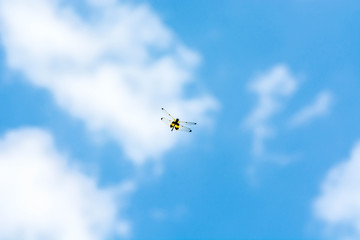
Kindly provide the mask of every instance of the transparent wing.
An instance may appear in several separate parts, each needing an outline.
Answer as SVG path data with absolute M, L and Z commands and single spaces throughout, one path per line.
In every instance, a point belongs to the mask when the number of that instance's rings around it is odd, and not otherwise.
M 187 125 L 196 125 L 198 124 L 194 122 L 190 122 L 180 121 L 182 124 Z
M 164 117 L 161 118 L 161 119 L 166 125 L 171 126 L 169 125 L 173 122 L 172 121 Z
M 182 125 L 180 125 L 179 131 L 190 132 L 191 132 L 193 131 L 189 128 Z
M 165 114 L 166 116 L 170 117 L 175 120 L 175 118 L 171 115 L 163 108 L 162 109 L 162 110 Z

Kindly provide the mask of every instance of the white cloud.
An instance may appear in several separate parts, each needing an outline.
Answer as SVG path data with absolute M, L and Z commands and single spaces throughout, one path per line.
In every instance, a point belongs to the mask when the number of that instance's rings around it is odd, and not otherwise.
M 165 151 L 173 147 L 177 139 L 174 134 L 170 134 L 160 121 L 162 107 L 186 117 L 191 121 L 207 118 L 208 111 L 217 108 L 217 102 L 210 96 L 205 93 L 193 99 L 184 99 L 184 87 L 193 80 L 193 72 L 201 60 L 198 54 L 184 46 L 162 22 L 160 18 L 145 4 L 138 5 L 110 0 L 106 1 L 90 0 L 82 2 L 86 12 L 82 15 L 66 1 L 58 0 L 0 0 L 0 30 L 9 66 L 22 72 L 31 83 L 48 90 L 52 93 L 58 105 L 72 116 L 82 120 L 91 131 L 104 134 L 118 141 L 130 158 L 139 165 L 149 158 L 156 159 Z
M 302 109 L 291 118 L 290 122 L 290 126 L 296 127 L 307 123 L 313 120 L 318 117 L 325 115 L 330 111 L 330 109 L 332 102 L 332 94 L 328 91 L 321 91 L 317 96 L 314 102 L 311 104 L 307 106 Z
M 58 152 L 55 148 L 52 138 L 47 132 L 37 129 L 22 129 L 8 132 L 0 141 L 0 239 L 20 239 L 24 240 L 43 239 L 66 240 L 101 240 L 113 235 L 119 235 L 126 238 L 130 233 L 130 223 L 121 216 L 125 195 L 134 189 L 133 182 L 127 182 L 123 185 L 109 189 L 99 188 L 95 179 L 83 174 L 74 167 L 69 165 L 69 159 Z
M 285 65 L 276 65 L 269 71 L 255 78 L 249 85 L 249 90 L 257 95 L 258 98 L 258 102 L 256 106 L 247 118 L 245 122 L 246 127 L 253 133 L 253 154 L 258 157 L 264 154 L 264 143 L 265 139 L 270 137 L 274 132 L 274 130 L 270 123 L 271 118 L 278 112 L 280 111 L 283 106 L 284 101 L 292 95 L 297 90 L 297 84 L 296 80 Z
M 350 156 L 350 158 L 333 167 L 328 173 L 321 186 L 321 194 L 315 199 L 313 207 L 315 218 L 325 224 L 325 233 L 328 239 L 346 239 L 353 240 L 360 239 L 360 173 L 360 142 L 357 142 L 354 147 Z

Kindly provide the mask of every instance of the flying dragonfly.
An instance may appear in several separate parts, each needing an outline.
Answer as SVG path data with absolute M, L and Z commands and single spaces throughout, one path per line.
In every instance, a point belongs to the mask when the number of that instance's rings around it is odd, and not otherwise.
M 171 131 L 175 130 L 173 129 L 187 132 L 191 132 L 193 131 L 189 128 L 182 125 L 194 125 L 198 124 L 194 122 L 190 122 L 180 121 L 179 118 L 175 118 L 170 114 L 163 108 L 162 109 L 162 110 L 166 116 L 171 118 L 172 120 L 169 119 L 165 117 L 162 117 L 161 120 L 171 128 Z

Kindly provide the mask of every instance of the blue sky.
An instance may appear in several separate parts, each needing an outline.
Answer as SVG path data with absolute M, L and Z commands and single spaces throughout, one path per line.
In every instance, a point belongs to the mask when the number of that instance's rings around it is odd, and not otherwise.
M 354 0 L 338 1 L 309 0 L 247 1 L 189 1 L 173 2 L 161 0 L 138 1 L 94 0 L 69 1 L 23 0 L 0 0 L 0 213 L 0 239 L 272 239 L 359 239 L 360 235 L 360 179 L 357 173 L 360 167 L 360 44 L 360 3 Z M 162 107 L 183 120 L 198 122 L 191 133 L 171 132 L 160 120 Z

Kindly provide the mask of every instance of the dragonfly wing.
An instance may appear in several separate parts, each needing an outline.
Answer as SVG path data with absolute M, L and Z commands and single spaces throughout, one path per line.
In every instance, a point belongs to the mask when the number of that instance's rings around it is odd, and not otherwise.
M 166 114 L 165 115 L 175 120 L 175 118 L 171 115 L 163 108 L 162 107 L 162 111 Z
M 172 122 L 172 121 L 164 117 L 161 118 L 161 119 L 165 124 L 169 126 Z
M 190 122 L 180 121 L 182 124 L 187 125 L 196 125 L 198 124 L 194 122 Z
M 189 128 L 182 125 L 179 126 L 181 127 L 177 130 L 187 132 L 191 132 L 193 131 Z

